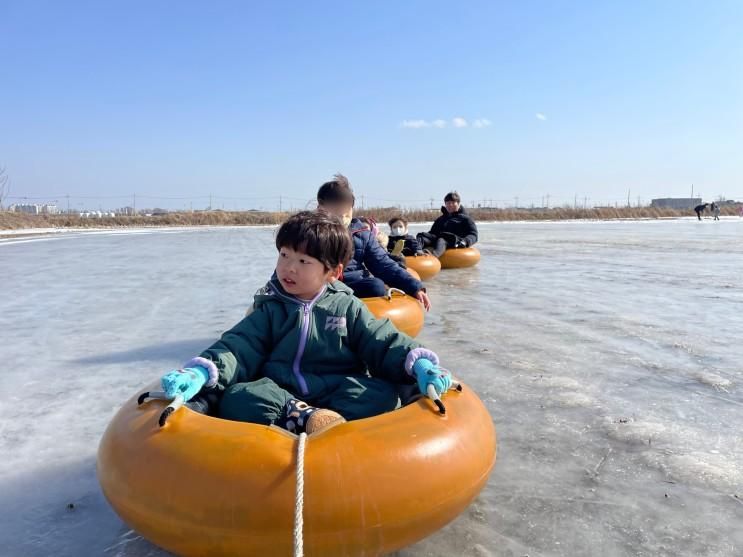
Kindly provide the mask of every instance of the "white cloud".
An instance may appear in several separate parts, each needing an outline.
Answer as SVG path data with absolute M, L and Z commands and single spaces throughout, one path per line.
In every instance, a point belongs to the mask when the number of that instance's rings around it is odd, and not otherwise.
M 456 128 L 465 128 L 469 127 L 478 128 L 484 128 L 492 126 L 492 122 L 486 118 L 481 118 L 475 119 L 470 122 L 466 119 L 462 117 L 454 117 L 449 120 L 440 118 L 432 120 L 418 119 L 405 119 L 400 124 L 400 128 L 417 129 L 429 128 L 444 129 L 450 126 Z
M 539 112 L 535 114 L 535 117 L 539 120 L 543 121 L 547 120 L 547 116 L 544 114 L 540 112 Z
M 417 119 L 415 120 L 405 120 L 401 123 L 401 127 L 406 128 L 411 128 L 416 129 L 430 127 L 430 124 L 424 120 Z

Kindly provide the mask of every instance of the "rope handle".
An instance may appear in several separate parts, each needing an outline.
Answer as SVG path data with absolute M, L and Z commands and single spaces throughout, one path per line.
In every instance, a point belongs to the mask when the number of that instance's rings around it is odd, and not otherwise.
M 398 294 L 404 296 L 407 294 L 403 291 L 399 289 L 390 287 L 385 295 L 386 300 L 390 300 L 392 299 L 394 294 Z
M 152 391 L 140 394 L 137 400 L 138 405 L 142 405 L 147 399 L 151 399 L 171 401 L 161 414 L 158 420 L 159 426 L 163 427 L 171 414 L 181 408 L 185 404 L 185 400 L 181 394 L 177 394 L 174 398 L 168 397 L 164 391 Z
M 433 384 L 428 384 L 427 389 L 427 394 L 428 398 L 434 402 L 438 409 L 440 415 L 446 415 L 446 408 L 443 402 L 437 392 Z M 463 389 L 461 383 L 454 381 L 451 387 L 461 393 Z

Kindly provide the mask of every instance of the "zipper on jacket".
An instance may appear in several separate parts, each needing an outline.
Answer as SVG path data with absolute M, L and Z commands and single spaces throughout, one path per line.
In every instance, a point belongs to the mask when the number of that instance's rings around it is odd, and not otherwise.
M 309 389 L 306 380 L 301 371 L 300 364 L 302 358 L 308 341 L 310 325 L 310 312 L 315 303 L 327 289 L 323 288 L 320 293 L 308 303 L 301 303 L 303 312 L 302 323 L 300 334 L 300 339 L 298 349 L 294 359 L 292 369 L 303 395 L 309 395 Z

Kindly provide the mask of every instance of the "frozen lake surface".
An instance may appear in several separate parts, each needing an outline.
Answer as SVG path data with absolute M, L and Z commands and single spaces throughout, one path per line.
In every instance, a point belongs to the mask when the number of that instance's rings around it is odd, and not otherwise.
M 731 218 L 720 222 L 687 220 L 610 222 L 498 223 L 481 225 L 483 261 L 474 269 L 443 272 L 427 285 L 434 305 L 420 339 L 437 350 L 445 364 L 476 390 L 491 411 L 498 431 L 498 461 L 487 487 L 471 507 L 452 524 L 398 556 L 712 556 L 743 555 L 743 222 Z M 121 403 L 154 379 L 199 352 L 242 317 L 254 291 L 268 279 L 274 265 L 273 228 L 203 228 L 63 234 L 0 239 L 0 355 L 3 365 L 0 399 L 0 541 L 4 556 L 163 556 L 167 554 L 128 530 L 107 505 L 95 479 L 95 455 L 101 434 Z

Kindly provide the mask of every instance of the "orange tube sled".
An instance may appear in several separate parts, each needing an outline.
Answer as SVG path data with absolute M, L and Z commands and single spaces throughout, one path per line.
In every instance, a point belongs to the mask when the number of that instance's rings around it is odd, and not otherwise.
M 153 543 L 177 555 L 200 557 L 291 556 L 295 497 L 297 437 L 283 429 L 204 416 L 183 407 L 172 415 L 163 429 L 158 426 L 158 418 L 168 402 L 154 399 L 138 406 L 136 396 L 125 403 L 106 429 L 98 449 L 97 474 L 105 497 L 124 522 Z M 442 398 L 448 408 L 445 416 L 439 415 L 431 401 L 423 398 L 394 412 L 333 427 L 307 437 L 304 466 L 304 550 L 307 557 L 380 556 L 409 545 L 437 531 L 464 510 L 485 485 L 495 463 L 496 449 L 495 429 L 489 413 L 476 394 L 465 386 L 462 392 L 451 391 Z
M 450 269 L 470 267 L 476 265 L 480 260 L 480 253 L 478 249 L 473 247 L 467 248 L 447 249 L 440 258 L 441 267 L 445 269 Z
M 405 256 L 406 264 L 409 270 L 412 269 L 418 272 L 422 280 L 428 280 L 434 277 L 441 269 L 441 263 L 438 258 L 430 255 L 420 255 L 418 256 Z
M 424 320 L 424 311 L 422 305 L 414 298 L 403 293 L 395 291 L 391 291 L 390 297 L 384 297 L 362 298 L 368 309 L 379 319 L 388 318 L 398 330 L 412 337 L 417 336 L 423 328 Z
M 422 279 L 420 275 L 415 269 L 408 267 L 406 269 L 409 274 L 414 278 L 417 280 L 421 281 Z

